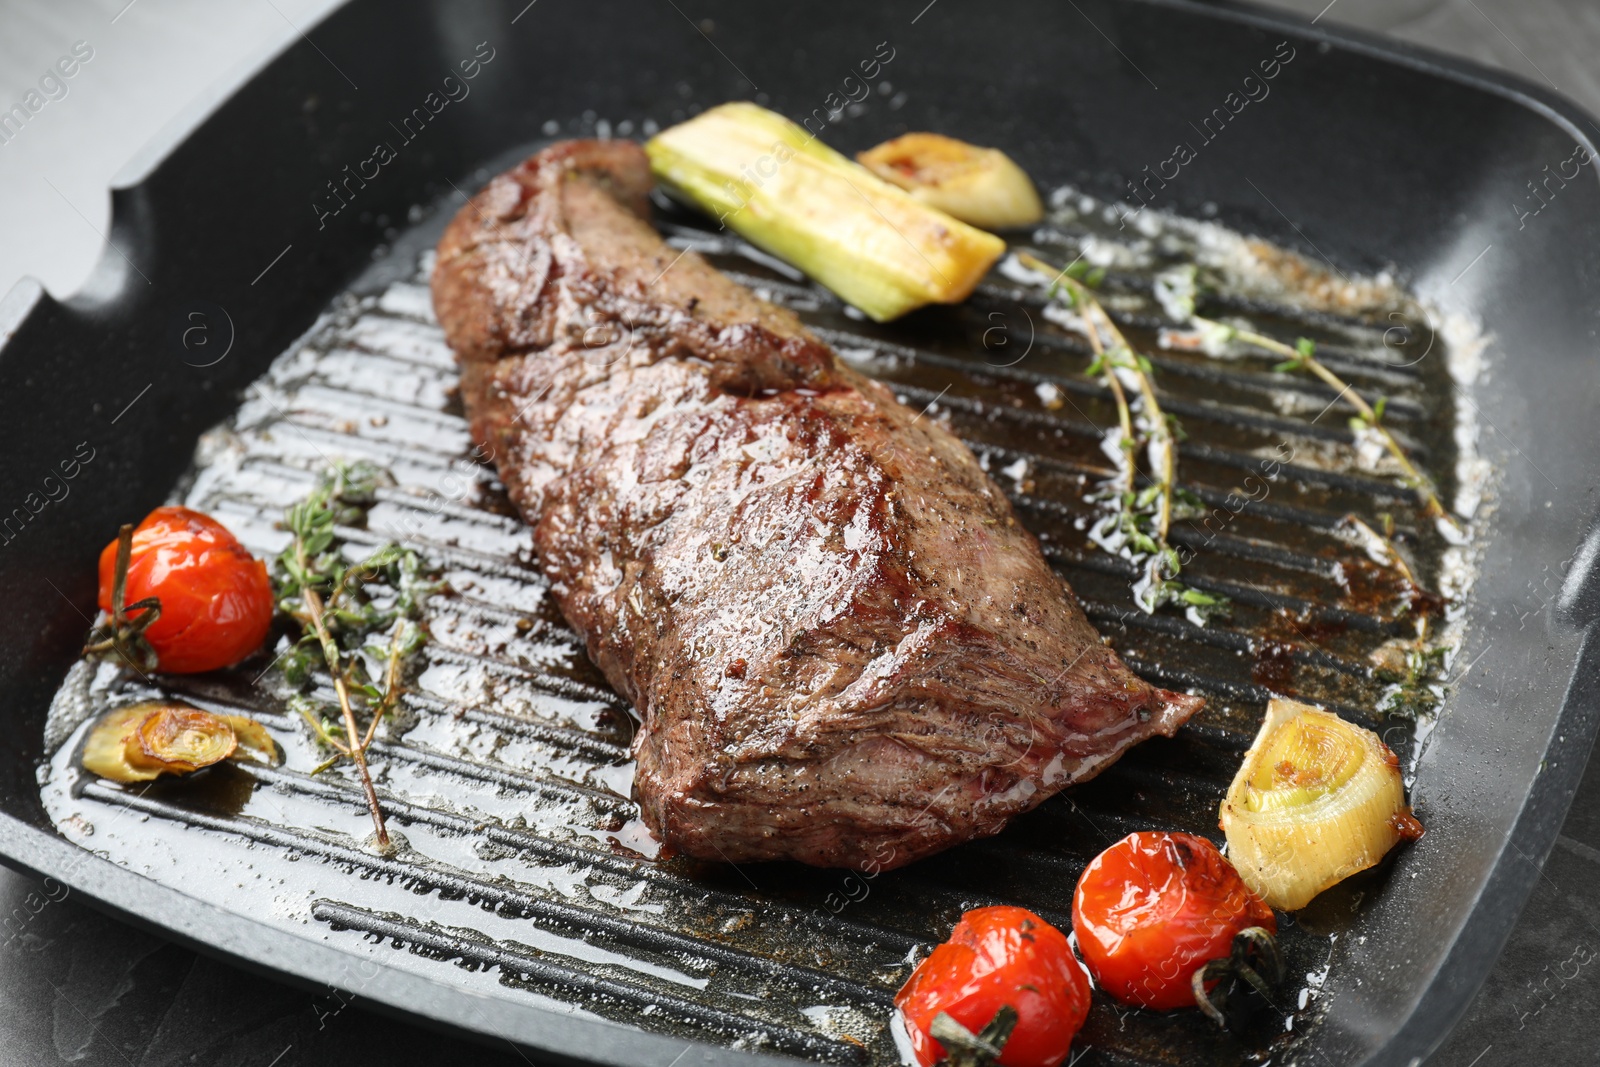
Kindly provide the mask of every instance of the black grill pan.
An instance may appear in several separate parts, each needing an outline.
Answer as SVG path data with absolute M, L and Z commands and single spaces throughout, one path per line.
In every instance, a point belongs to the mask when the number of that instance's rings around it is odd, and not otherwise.
M 62 303 L 24 282 L 0 304 L 0 405 L 14 434 L 0 467 L 0 505 L 15 506 L 0 542 L 8 648 L 0 677 L 13 735 L 0 757 L 0 853 L 16 867 L 58 879 L 121 914 L 206 949 L 475 1036 L 506 1038 L 560 1060 L 644 1064 L 741 1062 L 776 1054 L 834 1062 L 882 1062 L 893 1055 L 876 1023 L 916 948 L 938 938 L 963 906 L 1017 899 L 1062 922 L 1081 859 L 1127 829 L 1172 824 L 1201 832 L 1269 689 L 1288 688 L 1365 719 L 1377 697 L 1360 659 L 1396 622 L 1332 589 L 1329 526 L 1344 510 L 1393 513 L 1424 559 L 1438 546 L 1408 493 L 1353 469 L 1297 467 L 1293 486 L 1204 546 L 1194 577 L 1235 597 L 1237 622 L 1204 632 L 1127 615 L 1116 561 L 1054 536 L 1046 545 L 1098 624 L 1147 677 L 1209 693 L 1208 715 L 1174 742 L 1155 743 L 997 837 L 867 884 L 797 868 L 654 867 L 585 839 L 495 817 L 480 805 L 574 812 L 575 826 L 624 826 L 629 807 L 578 772 L 619 758 L 629 726 L 613 695 L 567 651 L 517 547 L 527 542 L 485 471 L 411 525 L 470 593 L 440 629 L 433 666 L 492 684 L 506 704 L 458 702 L 422 686 L 407 714 L 467 749 L 482 735 L 546 761 L 462 761 L 449 744 L 403 741 L 384 751 L 394 824 L 422 849 L 454 840 L 483 860 L 584 874 L 617 904 L 447 865 L 374 858 L 351 845 L 362 812 L 337 777 L 212 775 L 204 789 L 86 787 L 74 802 L 100 817 L 98 836 L 56 828 L 41 801 L 48 707 L 74 658 L 93 607 L 92 561 L 110 531 L 173 494 L 203 432 L 234 415 L 272 438 L 231 476 L 187 487 L 260 550 L 314 454 L 374 452 L 402 477 L 383 505 L 402 521 L 465 453 L 447 360 L 426 311 L 424 251 L 463 192 L 549 136 L 669 123 L 722 99 L 753 96 L 799 118 L 857 91 L 860 62 L 892 53 L 867 104 L 834 125 L 828 140 L 850 150 L 913 127 L 1006 146 L 1041 183 L 1116 198 L 1187 139 L 1203 145 L 1154 202 L 1295 248 L 1338 273 L 1392 268 L 1440 307 L 1475 314 L 1491 337 L 1475 379 L 1452 379 L 1432 321 L 1396 320 L 1395 333 L 1246 300 L 1231 308 L 1284 328 L 1346 337 L 1352 375 L 1395 396 L 1392 419 L 1449 490 L 1459 414 L 1495 475 L 1474 536 L 1480 577 L 1460 609 L 1465 636 L 1439 723 L 1422 739 L 1392 721 L 1376 723 L 1408 758 L 1420 751 L 1414 797 L 1430 834 L 1379 872 L 1302 914 L 1284 941 L 1312 1006 L 1284 1007 L 1285 1034 L 1220 1038 L 1191 1017 L 1121 1019 L 1101 1004 L 1079 1043 L 1093 1063 L 1411 1063 L 1437 1046 L 1489 968 L 1558 829 L 1595 734 L 1595 553 L 1588 547 L 1598 385 L 1591 354 L 1599 202 L 1591 168 L 1551 181 L 1594 127 L 1570 105 L 1510 79 L 1403 48 L 1236 8 L 1175 3 L 933 4 L 855 11 L 741 6 L 364 3 L 347 6 L 150 151 L 115 191 L 111 245 L 86 290 Z M 1103 400 L 1080 384 L 1070 342 L 1012 369 L 970 359 L 991 319 L 1038 307 L 998 278 L 966 309 L 870 329 L 682 213 L 664 212 L 663 229 L 802 313 L 840 348 L 872 348 L 908 403 L 941 402 L 953 425 L 1000 466 L 1031 456 L 1034 483 L 1015 485 L 1027 521 L 1048 535 L 1094 470 L 1091 449 L 1021 447 L 1030 434 L 1084 435 L 1027 407 L 1040 376 L 1076 391 L 1074 408 L 1103 424 Z M 1191 433 L 1185 463 L 1203 496 L 1221 497 L 1258 448 L 1288 433 L 1338 449 L 1342 434 L 1272 410 L 1248 367 L 1219 373 L 1172 356 L 1161 362 L 1163 387 Z M 312 896 L 292 923 L 206 882 L 211 855 Z M 1205 125 L 1284 42 L 1295 51 L 1266 96 Z M 235 679 L 206 679 L 180 690 L 201 704 L 246 703 L 272 725 L 274 711 Z M 127 843 L 196 840 L 205 862 L 128 864 Z M 1279 643 L 1269 622 L 1287 608 L 1317 635 Z M 472 58 L 480 62 L 465 98 L 443 80 Z M 1408 359 L 1361 364 L 1391 344 Z M 371 172 L 378 140 L 399 149 Z

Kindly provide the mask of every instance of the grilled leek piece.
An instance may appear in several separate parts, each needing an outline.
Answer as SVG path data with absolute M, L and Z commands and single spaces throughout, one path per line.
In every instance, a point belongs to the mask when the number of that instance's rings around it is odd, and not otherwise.
M 821 143 L 805 129 L 753 103 L 724 104 L 656 135 L 645 145 L 656 179 L 761 248 L 796 266 L 876 321 L 887 321 L 925 304 L 964 300 L 1006 248 L 1003 241 L 922 203 Z
M 81 758 L 84 768 L 99 776 L 121 782 L 147 782 L 165 774 L 183 775 L 230 758 L 273 764 L 280 758 L 276 745 L 261 724 L 243 716 L 211 713 L 182 703 L 151 701 L 125 707 L 109 713 L 89 731 Z
M 1229 789 L 1220 813 L 1230 858 L 1248 886 L 1272 907 L 1296 911 L 1333 884 L 1374 865 L 1401 840 L 1419 838 L 1423 829 L 1407 807 L 1398 760 L 1374 733 L 1322 710 L 1277 697 L 1270 702 L 1263 725 Z
M 998 149 L 979 147 L 957 139 L 934 133 L 907 133 L 857 155 L 858 161 L 882 178 L 909 192 L 913 197 L 952 216 L 985 229 L 1002 229 L 1034 225 L 1043 217 L 1043 205 L 1025 171 Z

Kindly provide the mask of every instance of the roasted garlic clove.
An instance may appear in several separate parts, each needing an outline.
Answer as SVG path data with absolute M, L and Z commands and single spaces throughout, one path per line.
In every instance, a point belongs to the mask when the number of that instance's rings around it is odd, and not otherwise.
M 913 197 L 952 216 L 985 229 L 1002 229 L 1034 225 L 1043 217 L 1043 205 L 1025 171 L 998 149 L 979 147 L 954 138 L 932 133 L 908 133 L 857 154 L 857 160 L 883 179 L 907 191 Z

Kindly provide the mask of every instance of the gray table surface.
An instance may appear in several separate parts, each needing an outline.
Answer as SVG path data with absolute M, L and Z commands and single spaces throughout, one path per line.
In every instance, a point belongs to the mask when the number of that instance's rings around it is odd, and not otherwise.
M 292 40 L 332 5 L 326 0 L 0 0 L 0 102 L 17 100 L 74 42 L 85 41 L 94 55 L 21 133 L 0 149 L 0 294 L 25 274 L 36 276 L 57 296 L 76 290 L 99 254 L 108 219 L 107 185 L 120 166 L 190 100 L 268 46 Z M 0 1064 L 74 1063 L 132 1067 L 185 1064 L 237 1067 L 450 1063 L 470 1058 L 483 1067 L 527 1063 L 515 1049 L 479 1049 L 365 1011 L 359 1000 L 344 1006 L 222 964 L 107 918 L 69 896 L 50 904 L 0 949 Z M 1434 1067 L 1496 1067 L 1513 1064 L 1600 1063 L 1600 983 L 1591 964 L 1600 957 L 1600 767 L 1591 767 L 1521 920 L 1465 1020 L 1430 1063 Z M 1600 115 L 1600 3 L 1585 0 L 1277 0 L 1277 6 L 1371 29 L 1513 71 L 1551 86 Z M 38 886 L 0 869 L 0 914 L 12 914 Z

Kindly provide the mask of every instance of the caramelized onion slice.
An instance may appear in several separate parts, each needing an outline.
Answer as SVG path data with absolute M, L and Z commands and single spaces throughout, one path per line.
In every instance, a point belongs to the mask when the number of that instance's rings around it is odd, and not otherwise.
M 1259 733 L 1233 781 L 1221 808 L 1221 826 L 1228 840 L 1229 858 L 1251 889 L 1271 906 L 1287 911 L 1304 907 L 1319 893 L 1351 875 L 1375 865 L 1400 839 L 1420 836 L 1420 825 L 1409 814 L 1397 759 L 1375 734 L 1326 712 L 1291 700 L 1273 699 Z
M 85 768 L 101 777 L 122 782 L 150 781 L 163 774 L 185 774 L 228 758 L 248 758 L 267 763 L 277 762 L 278 749 L 261 724 L 242 716 L 213 714 L 179 702 L 145 702 L 114 710 L 92 728 L 86 740 L 82 760 Z

